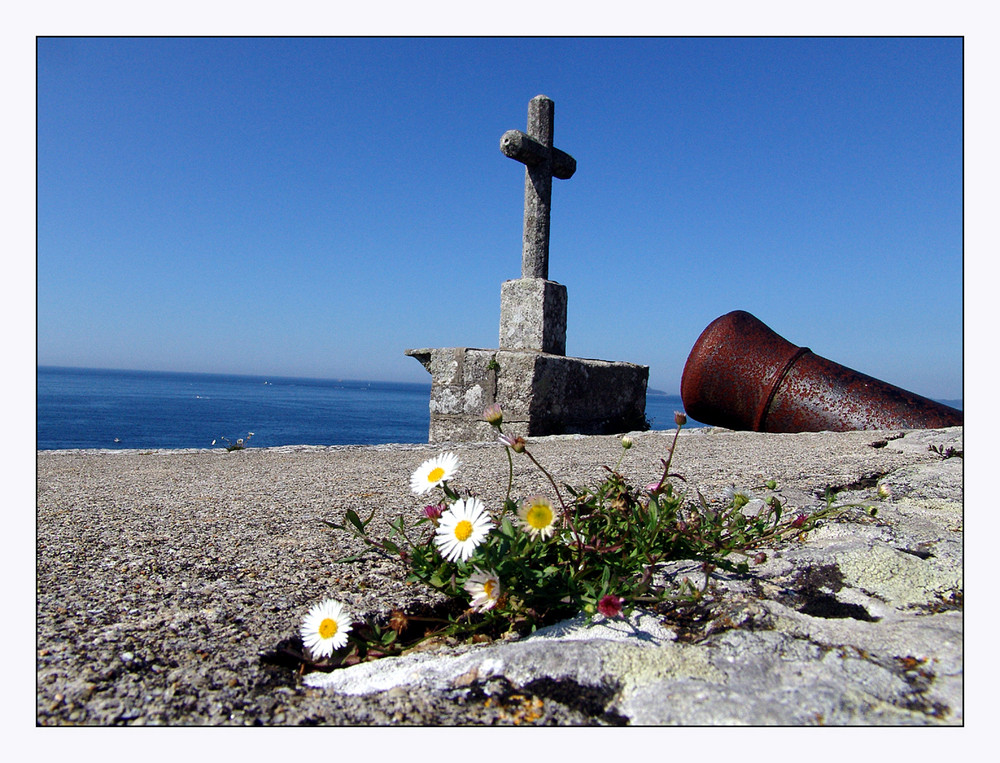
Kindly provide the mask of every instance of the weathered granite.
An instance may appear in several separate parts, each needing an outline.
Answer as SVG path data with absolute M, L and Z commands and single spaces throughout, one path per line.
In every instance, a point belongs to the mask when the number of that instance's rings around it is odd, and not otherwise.
M 553 177 L 568 179 L 576 172 L 576 159 L 553 146 L 554 103 L 541 94 L 529 102 L 527 134 L 513 129 L 501 137 L 500 151 L 526 165 L 522 277 L 502 283 L 499 350 L 484 350 L 464 348 L 410 349 L 405 352 L 420 361 L 432 376 L 429 440 L 433 442 L 478 440 L 490 437 L 490 429 L 480 419 L 486 405 L 499 402 L 511 424 L 510 433 L 535 436 L 562 433 L 599 434 L 645 428 L 645 398 L 649 367 L 626 363 L 566 357 L 567 287 L 548 279 L 551 190 Z
M 501 287 L 501 309 L 499 347 L 506 350 L 531 350 L 558 355 L 566 355 L 567 289 L 562 284 L 539 278 L 521 278 L 504 282 Z
M 429 442 L 440 442 L 496 440 L 496 432 L 481 418 L 484 408 L 498 402 L 504 411 L 505 430 L 511 435 L 534 436 L 581 433 L 594 434 L 621 433 L 645 428 L 645 395 L 649 367 L 627 363 L 575 358 L 539 352 L 462 348 L 409 349 L 406 353 L 420 361 L 432 376 Z
M 773 477 L 789 513 L 819 507 L 826 487 L 837 489 L 839 502 L 874 504 L 877 516 L 852 508 L 803 537 L 769 547 L 766 561 L 742 576 L 716 573 L 703 607 L 634 618 L 633 623 L 568 621 L 519 641 L 451 647 L 347 668 L 335 674 L 340 688 L 313 689 L 281 656 L 281 645 L 295 637 L 300 619 L 318 598 L 342 599 L 357 616 L 380 616 L 397 607 L 432 606 L 441 598 L 405 582 L 403 565 L 368 553 L 354 563 L 336 564 L 335 559 L 365 551 L 352 535 L 330 531 L 319 519 L 341 520 L 348 507 L 382 527 L 404 511 L 419 511 L 420 499 L 409 493 L 408 474 L 439 449 L 429 446 L 247 448 L 243 451 L 49 451 L 37 456 L 37 723 L 44 725 L 585 724 L 964 725 L 963 429 L 933 431 L 772 434 L 703 429 L 681 432 L 672 467 L 711 502 L 729 485 L 751 487 Z M 592 484 L 622 453 L 617 437 L 561 436 L 531 441 L 532 452 L 563 482 Z M 508 466 L 497 444 L 449 445 L 462 461 L 456 487 L 475 489 L 490 506 L 503 499 Z M 635 485 L 655 478 L 673 433 L 637 431 L 620 471 Z M 526 494 L 543 489 L 546 481 L 524 458 L 515 460 L 515 483 Z M 682 560 L 663 567 L 662 574 L 700 579 L 699 565 Z
M 502 681 L 503 686 L 523 687 L 542 677 L 588 689 L 606 697 L 603 715 L 637 724 L 919 725 L 963 722 L 962 512 L 961 457 L 904 467 L 886 474 L 878 482 L 907 495 L 885 501 L 872 494 L 875 486 L 850 486 L 840 502 L 867 501 L 880 509 L 875 517 L 855 509 L 811 532 L 806 540 L 782 547 L 748 576 L 717 572 L 703 614 L 706 623 L 694 634 L 669 628 L 649 613 L 635 613 L 630 623 L 597 617 L 589 627 L 583 619 L 542 630 L 519 643 L 492 645 L 444 655 L 419 654 L 306 677 L 304 684 L 352 695 L 401 686 L 452 695 L 472 682 Z M 690 577 L 700 587 L 706 578 L 699 563 L 679 561 L 663 566 L 662 575 Z M 960 433 L 915 433 L 915 441 L 962 450 Z M 892 449 L 910 450 L 914 443 L 905 441 Z
M 554 102 L 546 96 L 538 95 L 529 102 L 527 126 L 527 134 L 516 130 L 507 131 L 501 138 L 500 149 L 507 156 L 525 165 L 524 219 L 523 231 L 522 277 L 547 279 L 549 249 L 552 178 L 569 179 L 576 171 L 576 162 L 573 157 L 553 147 L 554 121 Z

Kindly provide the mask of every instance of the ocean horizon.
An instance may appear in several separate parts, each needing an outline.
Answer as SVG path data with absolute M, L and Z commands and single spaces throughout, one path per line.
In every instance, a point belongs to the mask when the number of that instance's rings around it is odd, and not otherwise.
M 249 448 L 287 445 L 357 445 L 426 443 L 428 439 L 430 382 L 417 383 L 274 376 L 37 366 L 36 449 L 41 450 L 72 449 L 180 449 L 220 447 L 243 438 Z M 647 393 L 646 416 L 654 430 L 674 429 L 674 410 L 682 410 L 681 397 L 650 388 Z M 691 420 L 687 427 L 703 426 Z

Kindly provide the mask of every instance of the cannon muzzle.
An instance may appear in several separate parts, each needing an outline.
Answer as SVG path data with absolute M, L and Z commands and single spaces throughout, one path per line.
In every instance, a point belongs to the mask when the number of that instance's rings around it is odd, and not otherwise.
M 687 415 L 705 424 L 733 429 L 769 432 L 844 431 L 868 429 L 924 429 L 963 425 L 963 412 L 907 391 L 813 354 L 808 348 L 794 346 L 748 312 L 734 311 L 714 320 L 698 338 L 686 362 L 681 381 L 681 395 Z

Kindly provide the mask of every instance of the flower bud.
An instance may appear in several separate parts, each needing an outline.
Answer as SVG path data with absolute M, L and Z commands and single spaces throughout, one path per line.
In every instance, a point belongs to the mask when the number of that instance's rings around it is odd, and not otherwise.
M 687 416 L 683 412 L 675 411 L 674 414 L 674 419 L 675 423 L 679 426 L 684 426 L 687 422 Z
M 512 449 L 516 453 L 521 453 L 525 452 L 526 442 L 523 437 L 519 436 L 514 437 L 504 434 L 498 438 L 500 443 Z
M 597 606 L 597 610 L 603 615 L 610 618 L 619 616 L 623 612 L 624 599 L 615 595 L 609 594 L 601 598 Z
M 483 412 L 483 418 L 486 422 L 495 427 L 498 427 L 502 424 L 503 416 L 502 410 L 499 404 L 494 403 L 486 408 Z
M 621 438 L 621 442 L 623 449 L 628 450 L 633 446 L 633 442 L 632 438 L 626 435 Z
M 400 610 L 392 610 L 389 621 L 389 627 L 398 634 L 405 630 L 409 624 L 409 620 L 406 614 Z
M 444 510 L 444 506 L 440 504 L 436 505 L 428 505 L 424 507 L 424 513 L 426 517 L 432 520 L 436 524 L 438 519 L 442 516 Z

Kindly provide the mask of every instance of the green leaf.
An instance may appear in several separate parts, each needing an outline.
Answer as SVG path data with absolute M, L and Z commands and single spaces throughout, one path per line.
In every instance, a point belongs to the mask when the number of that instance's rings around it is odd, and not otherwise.
M 365 524 L 360 519 L 358 515 L 351 509 L 347 509 L 345 513 L 346 518 L 361 534 L 365 534 Z
M 515 538 L 515 530 L 513 525 L 507 517 L 502 520 L 500 530 L 501 534 L 509 538 Z
M 393 542 L 387 539 L 383 541 L 384 548 L 389 552 L 398 554 L 400 551 L 399 547 Z
M 340 558 L 335 560 L 335 563 L 341 564 L 354 562 L 364 557 L 364 553 L 353 555 L 346 557 Z

